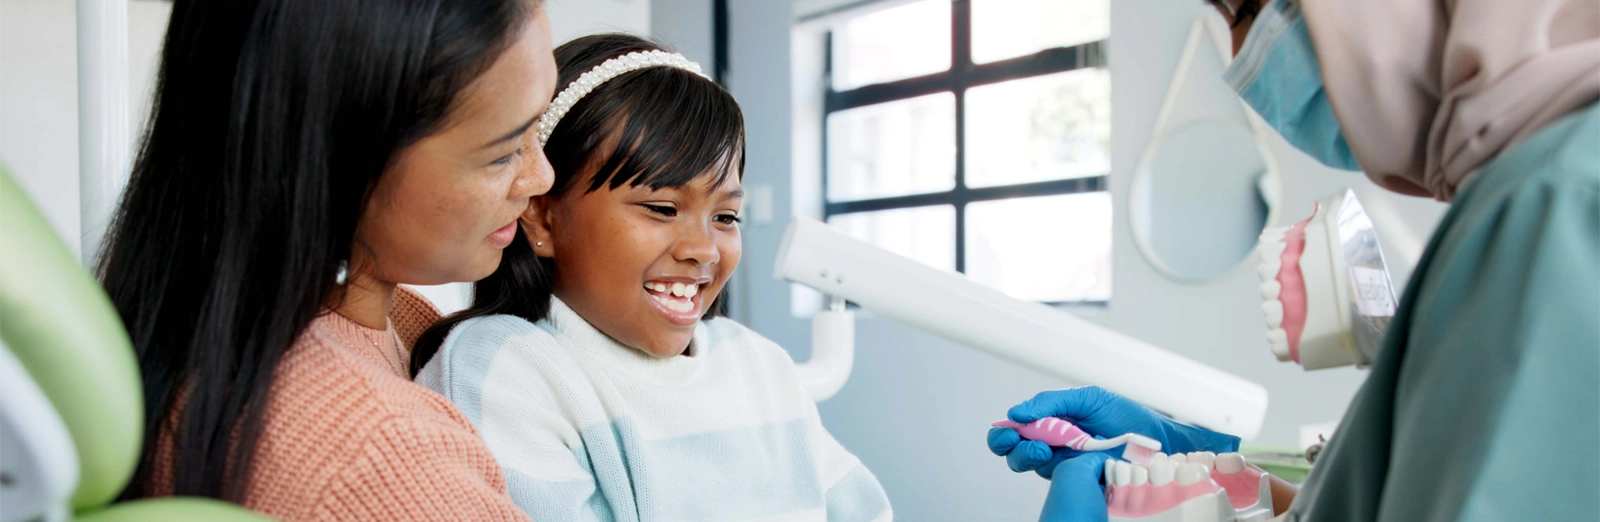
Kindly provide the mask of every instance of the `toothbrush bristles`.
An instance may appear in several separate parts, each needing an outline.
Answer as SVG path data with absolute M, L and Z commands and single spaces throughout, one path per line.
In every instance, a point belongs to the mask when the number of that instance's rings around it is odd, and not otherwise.
M 1135 434 L 1125 434 L 1128 439 L 1122 454 L 1122 459 L 1136 465 L 1147 466 L 1154 455 L 1159 452 L 1162 446 L 1159 441 Z

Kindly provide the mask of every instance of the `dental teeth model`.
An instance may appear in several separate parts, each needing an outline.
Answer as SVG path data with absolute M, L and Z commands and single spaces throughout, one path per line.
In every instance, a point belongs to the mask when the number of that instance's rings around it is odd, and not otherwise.
M 1258 247 L 1260 289 L 1269 345 L 1279 361 L 1293 361 L 1308 370 L 1350 365 L 1363 367 L 1370 363 L 1397 305 L 1373 224 L 1351 190 L 1347 189 L 1318 201 L 1310 218 L 1290 226 L 1265 228 Z
M 1168 455 L 1156 453 L 1145 466 L 1119 461 L 1107 461 L 1105 468 L 1109 520 L 1121 522 L 1266 522 L 1273 518 L 1270 486 L 1266 472 L 1248 464 L 1240 453 L 1213 454 L 1209 452 Z
M 1268 330 L 1267 337 L 1273 351 L 1280 361 L 1299 360 L 1299 349 L 1306 325 L 1308 291 L 1301 263 L 1326 265 L 1325 256 L 1314 255 L 1309 259 L 1303 259 L 1306 247 L 1306 228 L 1316 217 L 1321 205 L 1317 205 L 1312 217 L 1288 227 L 1269 227 L 1261 234 L 1258 252 L 1261 261 L 1258 273 L 1261 283 L 1262 308 Z M 1324 297 L 1318 285 L 1318 297 Z

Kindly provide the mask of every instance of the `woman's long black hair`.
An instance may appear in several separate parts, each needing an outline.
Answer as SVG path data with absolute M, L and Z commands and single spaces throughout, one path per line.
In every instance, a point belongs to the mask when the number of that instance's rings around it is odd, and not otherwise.
M 557 198 L 573 188 L 584 169 L 597 167 L 581 190 L 615 189 L 624 185 L 660 188 L 683 186 L 708 173 L 714 173 L 718 185 L 728 176 L 742 176 L 745 140 L 743 114 L 732 96 L 713 81 L 675 67 L 654 67 L 626 73 L 600 85 L 574 105 L 555 128 L 544 149 L 555 174 L 549 196 Z M 412 351 L 411 372 L 414 376 L 434 355 L 451 329 L 465 319 L 506 313 L 534 322 L 548 315 L 553 283 L 552 260 L 537 257 L 519 226 L 515 240 L 505 250 L 496 272 L 475 284 L 473 305 L 436 323 L 419 338 Z M 582 37 L 554 49 L 559 75 L 558 86 L 565 86 L 604 61 L 636 51 L 665 50 L 662 46 L 637 36 L 615 33 Z M 708 308 L 708 315 L 718 314 L 723 300 L 719 295 Z
M 373 186 L 400 150 L 437 129 L 453 110 L 458 94 L 508 47 L 540 6 L 532 0 L 178 0 L 174 5 L 164 45 L 152 115 L 131 178 L 101 254 L 100 277 L 131 335 L 144 380 L 146 428 L 143 457 L 124 498 L 153 495 L 158 466 L 170 466 L 173 493 L 241 501 L 275 371 L 287 350 L 325 306 L 342 295 L 333 275 L 355 245 L 357 225 Z M 154 461 L 160 434 L 171 438 L 173 461 Z

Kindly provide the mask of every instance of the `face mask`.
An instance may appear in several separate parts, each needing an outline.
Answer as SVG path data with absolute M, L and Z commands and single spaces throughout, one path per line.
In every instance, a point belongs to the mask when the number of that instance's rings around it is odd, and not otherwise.
M 1268 228 L 1262 234 L 1259 246 L 1261 293 L 1268 331 L 1268 341 L 1275 356 L 1282 362 L 1292 361 L 1307 370 L 1354 365 L 1363 368 L 1372 363 L 1398 306 L 1373 224 L 1353 192 L 1347 189 L 1317 201 L 1313 217 L 1292 226 Z
M 1300 8 L 1294 0 L 1274 0 L 1264 7 L 1253 23 L 1243 46 L 1223 77 L 1257 113 L 1292 145 L 1330 167 L 1348 170 L 1360 170 L 1341 131 L 1325 92 L 1316 55 Z

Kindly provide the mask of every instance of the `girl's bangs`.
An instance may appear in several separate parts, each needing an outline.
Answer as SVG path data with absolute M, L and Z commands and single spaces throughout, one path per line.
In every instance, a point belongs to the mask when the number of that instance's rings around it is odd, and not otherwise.
M 607 154 L 585 190 L 592 192 L 602 187 L 647 186 L 654 190 L 684 186 L 705 175 L 714 175 L 712 186 L 720 186 L 730 176 L 741 176 L 743 168 L 744 131 L 742 115 L 735 100 L 722 88 L 688 72 L 669 68 L 657 68 L 638 71 L 613 80 L 615 90 L 626 92 L 623 111 L 627 117 L 609 125 L 605 134 L 615 136 L 617 145 Z

